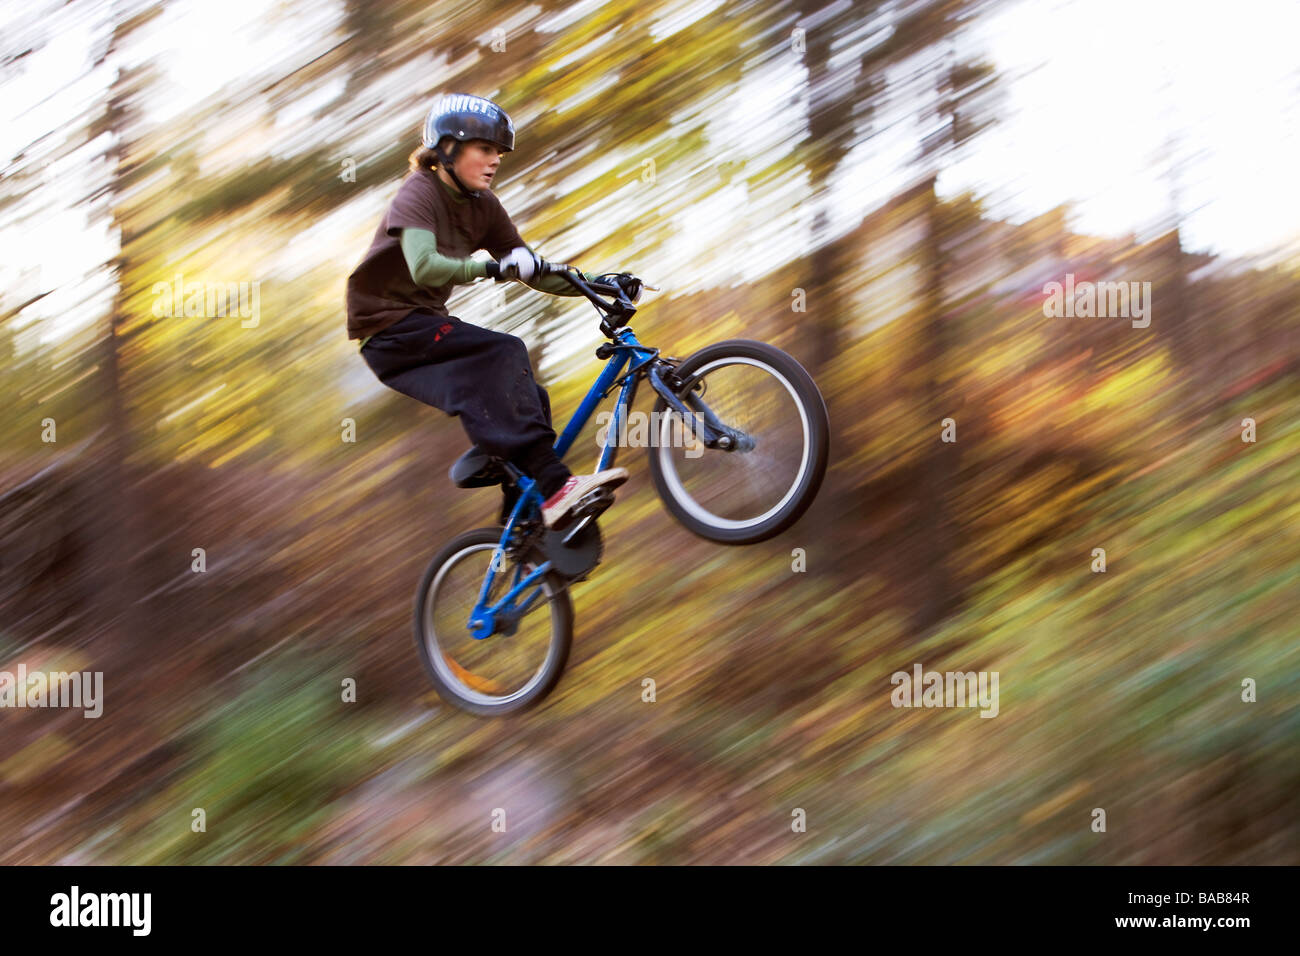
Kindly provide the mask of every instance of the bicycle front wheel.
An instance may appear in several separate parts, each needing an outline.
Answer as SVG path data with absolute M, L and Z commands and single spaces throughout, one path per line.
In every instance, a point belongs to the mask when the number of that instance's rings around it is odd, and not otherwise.
M 795 359 L 773 346 L 750 340 L 728 340 L 707 347 L 685 359 L 676 370 L 683 386 L 675 393 L 694 413 L 722 426 L 733 442 L 731 449 L 707 448 L 660 395 L 654 408 L 658 431 L 651 448 L 650 469 L 657 490 L 669 511 L 692 532 L 714 542 L 735 545 L 752 544 L 774 536 L 794 524 L 812 503 L 824 477 L 829 453 L 829 422 L 825 402 L 811 377 Z
M 482 716 L 499 716 L 523 710 L 541 701 L 556 686 L 568 658 L 572 640 L 573 610 L 565 580 L 553 572 L 522 592 L 499 618 L 492 634 L 475 638 L 469 622 L 501 537 L 500 529 L 482 528 L 457 536 L 431 561 L 416 594 L 414 629 L 418 651 L 433 684 L 442 699 L 463 710 Z M 494 605 L 535 566 L 530 560 L 519 566 L 515 561 L 500 561 L 487 602 Z

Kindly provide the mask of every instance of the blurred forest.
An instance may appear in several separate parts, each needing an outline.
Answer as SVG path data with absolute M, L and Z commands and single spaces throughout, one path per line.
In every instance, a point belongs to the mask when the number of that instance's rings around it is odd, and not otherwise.
M 78 310 L 50 318 L 41 272 L 0 292 L 5 401 L 0 409 L 0 669 L 103 671 L 106 711 L 0 710 L 0 862 L 13 863 L 427 863 L 431 862 L 1280 864 L 1300 862 L 1300 651 L 1295 640 L 1300 569 L 1300 261 L 1234 261 L 1186 248 L 1176 207 L 1152 236 L 1095 237 L 1075 229 L 1069 206 L 1012 223 L 974 194 L 943 195 L 940 173 L 999 119 L 1001 78 L 965 31 L 991 8 L 974 0 L 760 3 L 346 0 L 341 5 L 275 4 L 260 27 L 286 44 L 281 60 L 235 76 L 197 108 L 166 117 L 169 4 L 76 2 L 5 35 L 0 80 L 8 84 L 59 31 L 83 27 L 97 40 L 83 71 L 99 85 L 79 118 L 4 160 L 0 220 L 21 232 L 62 192 L 112 243 Z M 559 688 L 538 710 L 484 722 L 441 704 L 420 667 L 411 636 L 411 600 L 425 564 L 451 535 L 495 521 L 498 491 L 453 489 L 445 470 L 468 443 L 458 422 L 378 385 L 344 332 L 343 288 L 400 181 L 429 101 L 444 89 L 488 95 L 512 113 L 518 134 L 496 190 L 525 238 L 551 260 L 637 272 L 665 291 L 646 297 L 634 325 L 641 340 L 679 357 L 726 337 L 766 340 L 801 360 L 825 395 L 833 429 L 830 471 L 813 510 L 782 536 L 744 549 L 694 539 L 656 499 L 642 449 L 620 453 L 633 476 L 603 520 L 605 561 L 575 592 L 575 649 Z M 596 374 L 596 314 L 582 301 L 482 283 L 456 292 L 452 314 L 525 337 L 562 422 Z M 891 673 L 924 668 L 1001 673 L 1000 715 L 891 707 Z M 842 229 L 836 207 L 859 186 L 845 162 L 855 148 L 900 122 L 917 130 L 903 188 Z M 1045 317 L 1043 285 L 1064 277 L 1151 282 L 1152 320 Z M 157 315 L 155 284 L 188 281 L 260 283 L 259 318 Z M 569 463 L 595 462 L 594 423 Z M 507 808 L 509 832 L 491 832 L 494 807 Z M 339 700 L 344 678 L 357 680 L 358 703 Z M 193 808 L 205 808 L 207 832 L 190 832 Z M 807 811 L 808 832 L 791 832 L 793 809 Z M 643 678 L 656 680 L 658 702 L 641 701 Z M 1096 807 L 1107 810 L 1107 833 L 1089 828 Z M 707 246 L 684 242 L 709 221 Z

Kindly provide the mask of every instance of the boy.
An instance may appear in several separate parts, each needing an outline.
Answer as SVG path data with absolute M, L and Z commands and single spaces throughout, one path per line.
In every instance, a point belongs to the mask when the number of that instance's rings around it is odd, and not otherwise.
M 453 286 L 487 276 L 498 281 L 519 280 L 538 290 L 560 295 L 578 294 L 560 275 L 541 275 L 545 262 L 526 245 L 490 187 L 498 170 L 502 154 L 513 150 L 514 126 L 507 114 L 490 100 L 455 93 L 440 97 L 426 117 L 422 146 L 410 155 L 410 170 L 378 228 L 369 250 L 347 282 L 348 338 L 359 339 L 362 356 L 383 384 L 460 419 L 469 437 L 480 450 L 513 463 L 537 482 L 544 501 L 541 518 L 548 529 L 564 528 L 576 503 L 597 487 L 617 488 L 629 475 L 621 466 L 577 477 L 557 458 L 547 392 L 535 381 L 527 348 L 520 338 L 473 325 L 448 314 L 444 303 Z M 481 247 L 497 261 L 483 262 L 469 257 Z M 503 524 L 513 503 L 508 493 L 501 518 Z

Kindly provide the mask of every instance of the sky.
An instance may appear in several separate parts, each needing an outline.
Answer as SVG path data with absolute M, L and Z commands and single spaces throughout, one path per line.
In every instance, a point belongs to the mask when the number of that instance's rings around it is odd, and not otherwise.
M 993 188 L 1022 219 L 1073 200 L 1078 230 L 1114 236 L 1147 230 L 1170 211 L 1171 184 L 1164 152 L 1172 141 L 1185 162 L 1177 183 L 1187 246 L 1232 255 L 1259 254 L 1300 238 L 1300 192 L 1291 183 L 1300 163 L 1300 4 L 1290 0 L 1243 0 L 1239 2 L 1146 2 L 1130 0 L 1018 3 L 983 25 L 981 36 L 997 65 L 1008 73 L 1008 119 L 981 139 L 978 148 L 949 172 L 946 187 Z

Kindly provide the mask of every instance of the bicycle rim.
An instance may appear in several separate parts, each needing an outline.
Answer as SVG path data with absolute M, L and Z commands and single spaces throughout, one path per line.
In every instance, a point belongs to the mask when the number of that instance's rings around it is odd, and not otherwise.
M 520 603 L 539 586 L 542 591 L 521 619 L 514 634 L 495 633 L 480 640 L 470 634 L 467 624 L 497 544 L 490 543 L 469 544 L 452 554 L 439 568 L 424 596 L 421 608 L 422 636 L 429 662 L 443 684 L 460 699 L 484 707 L 504 707 L 532 693 L 546 677 L 560 648 L 554 638 L 561 626 L 551 584 L 545 579 L 520 594 L 515 603 Z M 493 604 L 513 586 L 514 563 L 497 573 L 488 602 Z
M 732 452 L 705 448 L 701 442 L 681 439 L 681 416 L 674 411 L 660 419 L 657 452 L 664 481 L 679 506 L 698 521 L 718 529 L 743 530 L 761 525 L 785 509 L 797 492 L 812 466 L 813 434 L 808 412 L 792 382 L 771 364 L 746 356 L 726 356 L 708 362 L 690 374 L 693 390 L 704 381 L 703 400 L 724 424 L 743 431 L 757 441 L 753 450 Z M 735 381 L 736 376 L 706 378 L 711 371 L 742 366 L 758 371 L 746 374 L 745 381 Z

